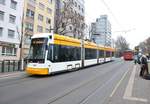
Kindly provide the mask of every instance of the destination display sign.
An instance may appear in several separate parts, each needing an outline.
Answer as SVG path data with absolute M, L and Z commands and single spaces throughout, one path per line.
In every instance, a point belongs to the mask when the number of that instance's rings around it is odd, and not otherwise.
M 30 43 L 35 44 L 42 44 L 46 43 L 46 39 L 32 39 L 32 42 Z

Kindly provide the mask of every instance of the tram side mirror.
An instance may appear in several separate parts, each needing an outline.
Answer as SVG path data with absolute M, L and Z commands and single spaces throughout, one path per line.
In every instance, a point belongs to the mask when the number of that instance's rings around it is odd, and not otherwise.
M 52 36 L 50 34 L 49 39 L 52 39 Z
M 46 50 L 48 50 L 48 45 L 46 45 Z

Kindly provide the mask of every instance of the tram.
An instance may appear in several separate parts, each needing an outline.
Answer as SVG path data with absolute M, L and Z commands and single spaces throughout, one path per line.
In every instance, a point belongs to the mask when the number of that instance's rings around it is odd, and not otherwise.
M 133 60 L 134 56 L 134 52 L 131 50 L 126 50 L 125 52 L 124 50 L 123 56 L 124 60 Z
M 61 35 L 50 33 L 42 33 L 40 34 L 35 34 L 31 39 L 31 43 L 28 58 L 28 63 L 26 68 L 26 72 L 29 74 L 42 75 L 48 75 L 52 73 L 64 71 L 69 71 L 79 69 L 83 67 L 106 62 L 111 61 L 114 55 L 114 49 L 110 47 L 106 47 L 97 45 L 94 43 L 86 41 L 82 42 L 85 43 L 81 45 L 81 40 Z

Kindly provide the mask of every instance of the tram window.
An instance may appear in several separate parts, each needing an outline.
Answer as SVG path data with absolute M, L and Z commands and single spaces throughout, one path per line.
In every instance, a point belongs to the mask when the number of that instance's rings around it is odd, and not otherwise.
M 75 61 L 80 59 L 80 51 L 81 53 L 80 48 L 76 47 L 65 46 L 61 46 L 61 47 L 60 51 L 61 49 L 60 53 L 60 57 L 61 61 Z
M 54 45 L 53 50 L 54 50 L 53 53 L 53 58 L 54 62 L 58 62 L 59 60 L 58 55 L 59 57 L 59 46 L 58 45 Z
M 114 52 L 112 52 L 112 57 L 114 57 Z
M 47 59 L 53 61 L 53 53 L 52 55 L 53 51 L 52 53 L 53 49 L 53 45 L 49 45 L 51 46 L 48 46 L 48 54 Z
M 97 50 L 95 49 L 90 49 L 86 48 L 85 51 L 85 59 L 96 59 L 97 57 Z
M 105 51 L 101 50 L 99 52 L 99 58 L 103 58 L 104 56 L 104 52 Z
M 54 56 L 54 62 L 60 62 L 73 61 L 80 60 L 81 56 L 81 51 L 80 47 L 65 46 L 61 45 L 54 45 L 54 53 L 53 51 L 54 55 L 53 58 Z
M 108 51 L 106 51 L 106 57 L 110 57 L 110 52 Z
M 75 55 L 76 59 L 76 60 L 80 60 L 81 58 L 81 48 L 79 46 L 78 49 L 77 47 L 75 51 L 76 53 L 76 57 Z

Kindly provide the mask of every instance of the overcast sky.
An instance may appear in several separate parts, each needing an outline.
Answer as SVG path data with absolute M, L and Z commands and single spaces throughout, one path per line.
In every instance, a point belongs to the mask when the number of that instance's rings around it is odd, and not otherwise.
M 85 8 L 86 14 L 85 12 L 86 20 L 87 24 L 88 24 L 95 21 L 96 19 L 97 18 L 101 16 L 99 15 L 107 14 L 109 19 L 112 26 L 112 36 L 115 40 L 116 38 L 116 37 L 120 35 L 124 36 L 130 45 L 130 48 L 132 48 L 137 45 L 139 44 L 139 42 L 143 41 L 147 38 L 150 37 L 150 0 L 85 0 Z M 123 32 L 126 31 L 127 31 L 130 30 L 129 32 L 125 33 Z M 119 31 L 121 32 L 118 32 Z

